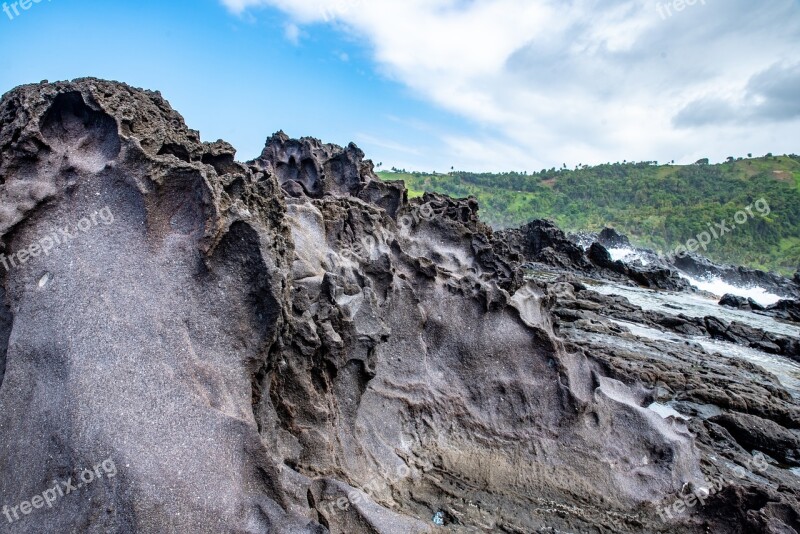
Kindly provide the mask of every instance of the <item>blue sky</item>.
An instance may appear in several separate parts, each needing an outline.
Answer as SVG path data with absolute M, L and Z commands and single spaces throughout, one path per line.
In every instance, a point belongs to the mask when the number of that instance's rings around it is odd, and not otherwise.
M 238 149 L 240 160 L 257 157 L 267 136 L 281 128 L 292 136 L 309 135 L 340 144 L 355 141 L 376 163 L 419 170 L 536 170 L 546 167 L 623 160 L 693 161 L 705 156 L 719 161 L 730 155 L 800 152 L 800 2 L 796 0 L 699 0 L 678 10 L 674 1 L 562 0 L 241 0 L 151 1 L 43 0 L 11 18 L 0 11 L 0 91 L 25 83 L 96 76 L 160 91 L 205 140 L 226 139 Z

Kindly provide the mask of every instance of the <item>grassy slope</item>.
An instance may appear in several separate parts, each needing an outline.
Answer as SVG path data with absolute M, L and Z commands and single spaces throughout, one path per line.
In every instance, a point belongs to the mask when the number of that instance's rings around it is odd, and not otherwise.
M 453 173 L 446 175 L 381 172 L 381 178 L 404 180 L 411 196 L 419 196 L 424 191 L 435 191 L 459 197 L 474 195 L 481 204 L 482 218 L 495 227 L 515 227 L 537 218 L 551 218 L 568 231 L 584 229 L 598 230 L 605 226 L 613 226 L 630 235 L 635 243 L 665 251 L 685 242 L 715 223 L 732 220 L 735 213 L 763 197 L 773 211 L 766 217 L 757 216 L 727 235 L 713 241 L 705 254 L 714 259 L 792 274 L 800 265 L 800 157 L 779 156 L 739 160 L 734 162 L 702 166 L 652 165 L 645 163 L 610 164 L 571 170 L 552 170 L 526 175 L 512 173 L 494 174 Z

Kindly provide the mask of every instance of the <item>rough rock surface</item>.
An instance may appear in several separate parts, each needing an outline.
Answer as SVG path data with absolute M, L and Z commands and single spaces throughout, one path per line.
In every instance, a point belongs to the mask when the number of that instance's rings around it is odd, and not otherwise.
M 755 311 L 764 311 L 765 308 L 752 299 L 729 294 L 725 294 L 719 302 L 719 305 L 742 310 Z
M 765 307 L 760 305 L 751 298 L 746 298 L 733 295 L 725 295 L 719 302 L 720 305 L 732 308 L 756 312 L 763 315 L 768 315 L 785 321 L 796 322 L 800 322 L 800 301 L 796 300 L 782 300 L 772 305 Z
M 548 284 L 524 279 L 519 265 L 533 253 L 589 264 L 582 251 L 571 251 L 551 227 L 535 224 L 520 234 L 495 234 L 478 220 L 476 202 L 431 195 L 409 201 L 402 184 L 379 182 L 360 150 L 273 135 L 259 159 L 242 165 L 227 142 L 203 143 L 159 94 L 94 79 L 21 87 L 5 95 L 0 103 L 0 232 L 4 252 L 16 262 L 2 274 L 0 422 L 0 493 L 14 520 L 0 517 L 4 532 L 388 533 L 431 532 L 796 532 L 799 482 L 776 464 L 755 475 L 750 459 L 755 445 L 769 453 L 792 441 L 798 429 L 798 404 L 775 379 L 757 367 L 706 355 L 695 348 L 672 352 L 634 338 L 602 317 L 603 309 L 583 283 Z M 716 406 L 712 417 L 735 412 L 761 418 L 781 428 L 779 436 L 740 416 L 716 420 L 663 418 L 645 406 L 668 389 L 681 398 Z M 734 479 L 734 467 L 747 468 L 743 478 L 684 514 L 664 515 L 661 510 L 714 474 Z M 87 470 L 94 480 L 49 506 L 38 507 L 32 497 L 53 487 L 53 480 L 79 479 Z M 691 320 L 663 318 L 667 323 L 692 328 Z
M 606 227 L 598 235 L 597 242 L 608 248 L 630 248 L 631 244 L 628 237 L 619 233 L 619 232 L 612 228 Z
M 603 254 L 600 250 L 608 248 L 617 248 L 630 249 L 641 261 L 618 265 L 613 270 L 644 287 L 683 291 L 687 285 L 684 280 L 678 279 L 676 284 L 671 273 L 677 270 L 700 280 L 718 278 L 732 285 L 740 287 L 758 287 L 789 300 L 800 300 L 800 271 L 791 279 L 775 273 L 770 273 L 738 266 L 718 264 L 696 253 L 688 253 L 663 255 L 649 249 L 634 247 L 630 242 L 628 237 L 610 228 L 605 228 L 599 233 L 583 231 L 568 235 L 570 240 L 588 253 L 593 245 L 597 245 L 594 252 L 602 262 Z M 572 265 L 563 266 L 560 262 L 553 264 L 562 269 L 572 270 L 576 272 L 586 271 L 585 267 Z M 600 279 L 608 279 L 607 270 L 588 275 Z M 548 263 L 548 257 L 530 260 L 541 263 Z M 511 230 L 512 236 L 517 230 Z
M 520 257 L 533 269 L 555 269 L 561 272 L 565 271 L 579 274 L 601 280 L 611 280 L 629 283 L 644 287 L 672 290 L 687 290 L 691 285 L 666 265 L 642 266 L 631 266 L 619 261 L 614 261 L 602 241 L 612 246 L 619 246 L 628 239 L 610 229 L 604 230 L 602 240 L 593 241 L 586 251 L 573 241 L 550 220 L 535 220 L 519 229 L 504 230 L 497 233 L 498 239 L 504 242 L 509 249 L 512 257 Z
M 800 323 L 800 300 L 780 300 L 779 302 L 766 308 L 764 311 L 768 314 L 783 320 L 788 321 L 796 322 Z

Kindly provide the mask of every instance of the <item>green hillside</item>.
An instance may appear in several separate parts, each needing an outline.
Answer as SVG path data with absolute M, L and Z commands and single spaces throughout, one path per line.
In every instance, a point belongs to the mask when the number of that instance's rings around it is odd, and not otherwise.
M 474 196 L 480 201 L 482 219 L 497 228 L 515 227 L 537 218 L 551 218 L 566 230 L 598 230 L 610 225 L 629 235 L 634 243 L 666 252 L 705 231 L 722 233 L 718 224 L 724 223 L 730 231 L 713 239 L 704 254 L 716 260 L 792 274 L 800 267 L 800 156 L 766 156 L 761 158 L 730 160 L 713 166 L 703 162 L 688 166 L 658 165 L 654 162 L 618 163 L 572 169 L 551 169 L 531 174 L 519 173 L 482 174 L 465 172 L 442 174 L 407 173 L 395 170 L 379 173 L 384 180 L 404 180 L 412 197 L 427 191 L 434 191 L 457 197 Z M 738 222 L 733 218 L 741 211 Z M 761 198 L 767 202 L 756 204 Z

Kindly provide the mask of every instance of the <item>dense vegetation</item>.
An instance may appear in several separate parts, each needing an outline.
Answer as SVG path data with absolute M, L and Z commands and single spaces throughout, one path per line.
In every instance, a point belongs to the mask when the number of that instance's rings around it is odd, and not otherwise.
M 690 166 L 658 165 L 654 162 L 622 163 L 544 170 L 533 174 L 521 173 L 480 174 L 465 172 L 442 174 L 409 173 L 395 169 L 380 174 L 384 180 L 404 180 L 412 196 L 421 195 L 423 191 L 434 191 L 458 197 L 475 196 L 480 202 L 483 219 L 494 227 L 515 227 L 537 218 L 551 218 L 567 231 L 586 230 L 596 231 L 606 226 L 612 226 L 629 235 L 634 243 L 666 252 L 725 220 L 733 231 L 713 240 L 704 254 L 715 260 L 780 271 L 789 275 L 800 267 L 800 156 L 768 156 L 752 159 L 730 159 L 725 163 L 710 166 L 705 159 Z M 734 214 L 764 198 L 772 211 L 764 218 L 755 208 L 751 208 L 753 215 L 742 225 L 734 223 Z

